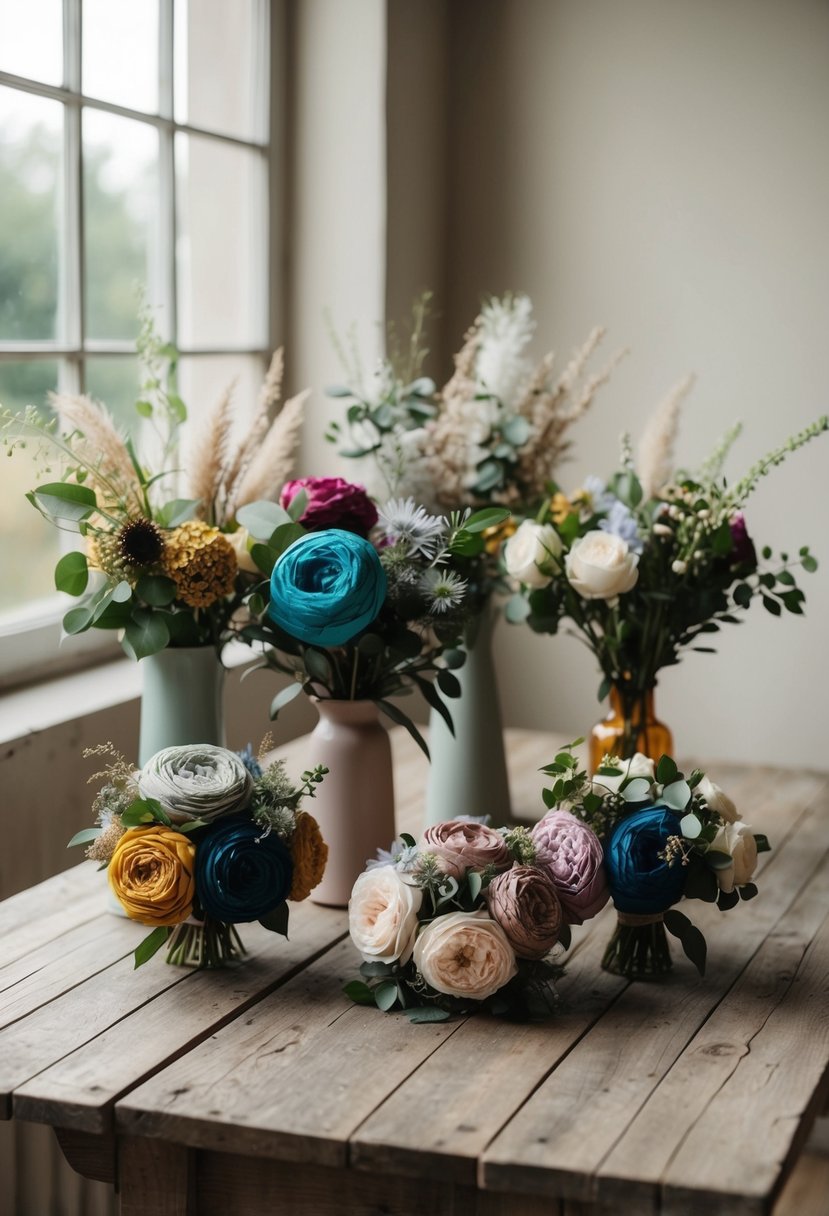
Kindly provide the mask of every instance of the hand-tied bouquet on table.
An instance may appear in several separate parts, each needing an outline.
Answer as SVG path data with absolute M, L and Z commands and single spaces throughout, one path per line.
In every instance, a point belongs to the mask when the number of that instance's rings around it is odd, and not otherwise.
M 235 517 L 245 503 L 276 496 L 290 474 L 306 393 L 279 407 L 283 360 L 281 350 L 273 358 L 253 421 L 242 439 L 234 441 L 232 387 L 226 391 L 197 436 L 186 477 L 190 497 L 179 497 L 181 429 L 188 412 L 177 390 L 177 350 L 159 340 L 147 313 L 137 347 L 143 369 L 142 399 L 136 402 L 136 437 L 123 436 L 106 407 L 86 396 L 52 395 L 55 417 L 47 419 L 33 406 L 18 417 L 5 410 L 0 416 L 8 449 L 34 444 L 47 474 L 57 460 L 61 477 L 38 486 L 26 497 L 49 522 L 83 537 L 84 551 L 73 550 L 60 558 L 55 571 L 55 587 L 82 600 L 64 616 L 64 630 L 72 635 L 92 628 L 121 630 L 123 650 L 137 660 L 171 647 L 220 646 L 227 639 L 229 623 L 251 581 L 244 534 Z
M 138 771 L 108 744 L 86 751 L 85 755 L 110 755 L 111 763 L 89 780 L 104 780 L 93 804 L 98 826 L 78 832 L 69 845 L 87 845 L 86 856 L 106 867 L 110 888 L 128 917 L 153 929 L 135 951 L 136 968 L 166 945 L 168 963 L 204 968 L 221 966 L 242 958 L 246 952 L 234 925 L 258 920 L 265 928 L 287 936 L 289 911 L 287 901 L 304 901 L 322 877 L 328 853 L 315 818 L 300 808 L 303 797 L 313 797 L 327 770 L 321 767 L 304 772 L 297 787 L 288 778 L 283 760 L 264 766 L 258 759 L 206 744 L 163 749 Z
M 570 945 L 570 927 L 594 916 L 609 898 L 600 842 L 591 828 L 573 816 L 561 811 L 555 822 L 542 822 L 531 831 L 524 827 L 496 830 L 470 819 L 457 819 L 428 827 L 419 843 L 404 835 L 356 880 L 349 906 L 350 937 L 365 960 L 359 968 L 364 979 L 351 982 L 344 990 L 357 1003 L 375 1005 L 383 1011 L 402 1010 L 414 1022 L 446 1020 L 451 1014 L 482 1011 L 519 1018 L 549 1013 L 554 1007 L 551 983 L 563 970 L 551 952 Z
M 702 934 L 676 906 L 683 898 L 715 903 L 724 912 L 757 895 L 757 888 L 752 880 L 759 853 L 770 848 L 767 838 L 744 824 L 731 798 L 699 769 L 685 777 L 672 758 L 664 754 L 656 764 L 640 752 L 627 761 L 607 755 L 591 780 L 573 755 L 574 744 L 563 749 L 543 771 L 554 779 L 553 787 L 542 791 L 549 813 L 535 829 L 535 834 L 554 833 L 560 816 L 573 817 L 592 828 L 603 843 L 605 876 L 619 921 L 603 958 L 603 968 L 633 979 L 655 979 L 672 967 L 665 930 L 678 937 L 689 960 L 704 974 L 707 944 Z
M 334 420 L 327 435 L 346 456 L 363 459 L 374 470 L 371 480 L 392 495 L 412 495 L 432 512 L 455 511 L 502 503 L 517 513 L 535 512 L 547 493 L 547 485 L 570 446 L 569 431 L 589 407 L 620 356 L 594 374 L 587 367 L 605 332 L 595 328 L 561 373 L 555 374 L 552 352 L 535 362 L 528 353 L 536 326 L 530 299 L 523 294 L 487 300 L 465 337 L 452 377 L 440 390 L 423 369 L 428 353 L 423 340 L 429 297 L 416 302 L 409 340 L 402 343 L 394 331 L 388 333 L 388 354 L 367 378 L 356 350 L 339 352 L 349 385 L 328 390 L 331 395 L 348 401 L 345 426 Z M 500 824 L 509 818 L 509 793 L 492 647 L 496 599 L 508 590 L 499 561 L 500 544 L 514 527 L 511 520 L 491 527 L 460 555 L 472 610 L 464 633 L 469 659 L 460 677 L 465 693 L 457 709 L 454 741 L 434 712 L 430 726 L 433 756 L 427 800 L 427 821 L 446 819 L 448 808 L 464 801 Z
M 554 488 L 533 519 L 525 519 L 504 547 L 505 567 L 519 589 L 505 610 L 511 622 L 526 621 L 535 632 L 556 633 L 567 619 L 594 654 L 602 671 L 599 699 L 611 694 L 613 714 L 593 732 L 591 763 L 596 768 L 605 752 L 628 758 L 638 749 L 655 758 L 670 747 L 670 734 L 653 716 L 652 695 L 661 668 L 678 663 L 685 649 L 711 651 L 707 643 L 723 624 L 739 624 L 739 614 L 759 597 L 768 612 L 801 614 L 805 597 L 795 581 L 794 566 L 813 572 L 818 564 L 805 545 L 794 560 L 783 552 L 775 563 L 767 546 L 759 558 L 743 511 L 758 482 L 776 465 L 829 427 L 825 416 L 764 456 L 738 481 L 729 485 L 722 474 L 724 461 L 740 427 L 733 428 L 697 473 L 673 471 L 672 452 L 681 399 L 688 381 L 672 393 L 654 417 L 643 439 L 636 468 L 627 436 L 623 441 L 621 468 L 606 482 L 592 476 L 569 498 Z

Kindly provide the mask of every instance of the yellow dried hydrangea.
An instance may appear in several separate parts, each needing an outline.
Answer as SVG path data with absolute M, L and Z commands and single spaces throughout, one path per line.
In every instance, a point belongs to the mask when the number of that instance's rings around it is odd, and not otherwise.
M 316 819 L 301 810 L 296 817 L 296 826 L 290 846 L 294 869 L 291 890 L 287 898 L 293 901 L 303 901 L 322 879 L 328 856 L 328 847 L 323 839 Z
M 163 561 L 163 570 L 176 584 L 178 599 L 192 608 L 205 608 L 232 593 L 238 569 L 237 559 L 232 545 L 218 529 L 198 520 L 190 520 L 174 529 L 166 539 Z

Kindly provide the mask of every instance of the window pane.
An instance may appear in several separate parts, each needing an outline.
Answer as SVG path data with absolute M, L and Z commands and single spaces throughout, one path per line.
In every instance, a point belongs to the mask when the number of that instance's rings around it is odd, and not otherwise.
M 201 137 L 176 136 L 178 222 L 177 243 L 179 282 L 179 336 L 182 346 L 265 346 L 267 320 L 265 290 L 267 258 L 264 157 L 257 152 Z
M 63 0 L 0 0 L 0 70 L 54 85 L 63 84 Z
M 158 136 L 156 130 L 146 124 L 100 112 L 85 110 L 83 117 L 85 256 L 86 274 L 85 312 L 87 337 L 94 339 L 133 339 L 138 331 L 139 289 L 144 288 L 149 304 L 160 304 L 158 165 Z
M 136 110 L 154 113 L 158 111 L 159 41 L 158 0 L 83 0 L 82 92 L 87 96 L 98 98 Z
M 0 489 L 0 569 L 13 572 L 13 577 L 0 579 L 0 619 L 7 614 L 20 613 L 31 602 L 54 594 L 54 566 L 60 554 L 60 532 L 41 517 L 25 498 L 25 493 L 51 479 L 51 474 L 45 471 L 46 460 L 36 458 L 36 441 L 28 441 L 25 449 L 16 449 L 11 459 L 2 452 L 3 474 Z M 57 385 L 57 366 L 55 362 L 38 360 L 26 362 L 0 361 L 0 403 L 17 413 L 28 404 L 38 405 L 45 417 L 51 415 L 45 395 Z
M 85 388 L 87 393 L 105 405 L 122 431 L 135 435 L 139 429 L 140 418 L 135 409 L 135 404 L 139 397 L 139 386 L 140 382 L 138 362 L 135 358 L 126 356 L 88 356 L 85 365 Z
M 266 368 L 263 359 L 253 356 L 200 356 L 182 358 L 179 364 L 179 387 L 181 395 L 188 407 L 188 420 L 183 440 L 182 467 L 185 471 L 184 483 L 180 488 L 184 493 L 188 493 L 188 479 L 191 469 L 190 453 L 211 411 L 226 389 L 235 382 L 232 395 L 234 423 L 233 440 L 238 440 L 245 435 L 255 412 Z
M 265 11 L 261 0 L 237 0 L 231 5 L 225 0 L 175 0 L 175 115 L 178 122 L 262 142 L 267 126 L 264 41 L 266 37 Z
M 63 204 L 62 157 L 63 105 L 13 89 L 0 87 L 0 196 L 3 220 L 0 224 L 0 340 L 54 339 L 57 333 L 60 235 L 59 216 Z

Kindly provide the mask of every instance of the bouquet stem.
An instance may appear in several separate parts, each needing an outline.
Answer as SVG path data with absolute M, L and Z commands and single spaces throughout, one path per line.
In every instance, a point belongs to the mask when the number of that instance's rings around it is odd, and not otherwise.
M 673 968 L 662 913 L 649 916 L 640 916 L 617 912 L 617 927 L 605 950 L 602 961 L 602 969 L 635 980 L 657 980 Z
M 247 952 L 233 924 L 229 924 L 207 918 L 203 921 L 186 921 L 176 926 L 168 941 L 166 963 L 173 965 L 187 966 L 200 969 L 218 968 L 240 962 Z

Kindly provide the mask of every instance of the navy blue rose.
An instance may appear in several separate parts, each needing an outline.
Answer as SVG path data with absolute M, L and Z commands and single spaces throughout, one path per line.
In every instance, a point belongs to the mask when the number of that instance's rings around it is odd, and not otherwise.
M 249 922 L 261 919 L 285 901 L 292 886 L 293 865 L 290 853 L 283 841 L 273 832 L 263 837 L 262 830 L 246 814 L 222 818 L 197 842 L 195 862 L 196 897 L 207 917 L 227 923 Z
M 663 858 L 669 836 L 680 836 L 680 817 L 666 807 L 656 805 L 640 810 L 626 817 L 616 825 L 605 848 L 605 866 L 613 902 L 619 911 L 639 915 L 649 915 L 664 911 L 680 899 L 684 889 L 686 872 L 679 858 L 671 865 Z
M 386 575 L 376 551 L 369 541 L 353 533 L 337 529 L 308 533 L 290 545 L 278 559 L 272 571 L 268 613 L 278 626 L 300 641 L 325 647 L 342 645 L 355 637 L 375 620 L 386 597 L 387 584 Z

